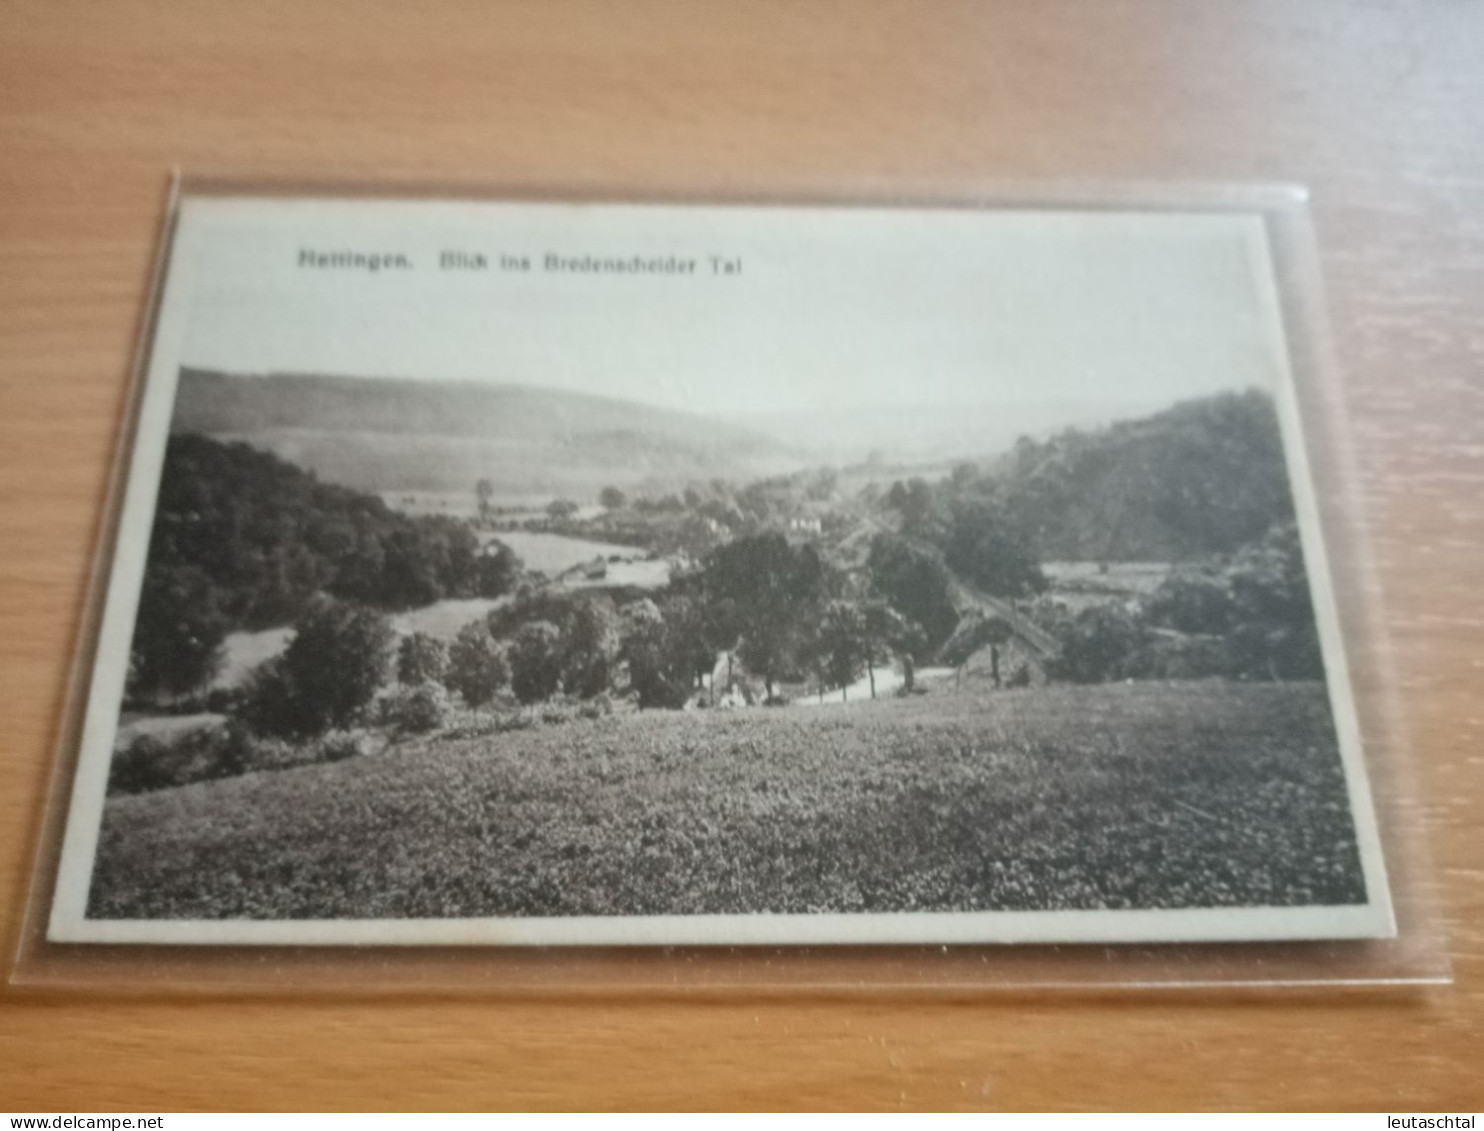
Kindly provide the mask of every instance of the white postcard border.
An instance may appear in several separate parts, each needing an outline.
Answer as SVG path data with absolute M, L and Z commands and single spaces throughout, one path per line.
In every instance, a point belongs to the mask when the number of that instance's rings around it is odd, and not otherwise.
M 198 269 L 198 251 L 216 216 L 253 208 L 332 207 L 336 204 L 433 210 L 445 222 L 452 208 L 472 216 L 488 210 L 561 208 L 549 203 L 297 199 L 187 197 L 180 202 L 175 237 L 165 266 L 162 301 L 148 360 L 93 667 L 46 936 L 50 942 L 203 945 L 645 945 L 1083 943 L 1365 939 L 1394 937 L 1396 931 L 1379 835 L 1307 452 L 1268 234 L 1261 213 L 1236 207 L 1186 213 L 1160 206 L 1119 206 L 1120 213 L 1247 218 L 1254 277 L 1275 352 L 1278 403 L 1287 467 L 1299 526 L 1368 899 L 1366 905 L 1132 910 L 939 912 L 361 920 L 91 920 L 86 913 L 134 624 Z M 663 209 L 663 204 L 614 204 L 615 208 Z M 993 210 L 1037 212 L 1032 205 Z M 919 210 L 871 206 L 884 213 Z M 715 205 L 731 213 L 745 205 Z

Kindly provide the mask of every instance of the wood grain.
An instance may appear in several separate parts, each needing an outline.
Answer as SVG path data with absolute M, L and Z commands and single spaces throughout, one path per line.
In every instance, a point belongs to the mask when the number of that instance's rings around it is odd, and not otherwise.
M 1279 179 L 1312 186 L 1335 339 L 1361 455 L 1365 507 L 1375 541 L 1457 980 L 1452 989 L 1397 995 L 1057 999 L 710 1002 L 258 1001 L 0 1000 L 0 1107 L 24 1110 L 441 1107 L 1168 1107 L 1477 1109 L 1484 1020 L 1484 833 L 1480 830 L 1484 547 L 1484 6 L 1472 3 L 927 2 L 631 3 L 463 3 L 0 0 L 0 909 L 12 917 L 19 901 L 168 169 L 384 176 L 643 189 L 774 191 L 974 184 L 997 178 Z

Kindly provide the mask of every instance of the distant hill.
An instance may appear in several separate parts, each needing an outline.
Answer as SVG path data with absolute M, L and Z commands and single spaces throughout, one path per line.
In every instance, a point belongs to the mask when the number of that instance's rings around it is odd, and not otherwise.
M 183 367 L 171 431 L 244 441 L 313 471 L 328 481 L 369 491 L 471 491 L 479 477 L 494 481 L 497 500 L 565 496 L 591 500 L 603 486 L 679 486 L 690 480 L 718 477 L 745 479 L 798 469 L 805 462 L 784 444 L 753 431 L 698 416 L 615 399 L 524 386 L 290 374 L 244 376 Z

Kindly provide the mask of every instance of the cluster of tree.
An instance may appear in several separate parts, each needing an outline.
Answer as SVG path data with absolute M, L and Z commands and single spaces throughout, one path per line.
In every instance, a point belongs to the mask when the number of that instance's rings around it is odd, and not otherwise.
M 503 649 L 504 661 L 490 665 L 508 678 L 510 690 L 521 703 L 535 702 L 559 693 L 581 699 L 608 693 L 633 694 L 642 708 L 677 708 L 704 685 L 720 652 L 734 652 L 746 670 L 763 681 L 766 696 L 774 697 L 778 683 L 813 680 L 820 686 L 844 686 L 895 652 L 920 648 L 923 634 L 910 617 L 895 610 L 889 601 L 831 567 L 814 545 L 792 543 L 779 533 L 742 537 L 714 548 L 699 568 L 679 578 L 662 593 L 635 597 L 621 604 L 609 595 L 541 589 L 490 613 L 487 623 L 467 631 L 481 635 L 483 649 Z
M 741 529 L 742 521 L 735 508 L 721 502 L 717 493 L 728 491 L 722 480 L 705 487 L 687 487 L 684 494 L 629 495 L 615 486 L 604 487 L 598 495 L 603 511 L 590 517 L 582 517 L 577 502 L 559 498 L 548 505 L 543 516 L 514 523 L 524 529 L 609 542 L 639 548 L 661 556 L 683 555 L 696 560 Z
M 508 650 L 511 691 L 521 703 L 545 700 L 560 691 L 575 698 L 591 698 L 615 687 L 622 626 L 613 598 L 605 594 L 573 593 L 550 589 L 532 591 L 505 608 L 493 610 L 488 619 L 488 630 L 494 639 L 505 643 Z
M 1323 664 L 1297 529 L 1292 522 L 1276 524 L 1263 536 L 1227 555 L 1175 573 L 1146 599 L 1133 607 L 1097 606 L 1072 617 L 1052 613 L 1053 627 L 1064 647 L 1052 675 L 1075 682 L 1097 682 L 1118 679 L 1223 677 L 1250 680 L 1290 680 L 1323 678 Z
M 744 668 L 763 682 L 765 695 L 775 697 L 778 683 L 812 682 L 819 687 L 843 687 L 891 656 L 922 648 L 924 634 L 913 619 L 867 585 L 832 568 L 813 544 L 793 544 L 778 533 L 739 538 L 714 549 L 699 568 L 679 578 L 665 591 L 620 602 L 610 595 L 545 588 L 530 591 L 462 632 L 443 662 L 431 643 L 403 643 L 406 678 L 438 677 L 476 706 L 506 687 L 522 703 L 536 702 L 561 694 L 582 700 L 606 694 L 632 694 L 642 708 L 678 708 L 702 686 L 721 652 L 734 652 Z
M 401 640 L 395 670 L 402 685 L 440 684 L 477 708 L 506 690 L 522 703 L 537 703 L 559 694 L 579 699 L 632 692 L 641 707 L 679 708 L 704 682 L 719 652 L 732 651 L 772 698 L 783 681 L 843 688 L 893 655 L 925 650 L 929 637 L 917 619 L 925 616 L 935 638 L 951 631 L 956 620 L 950 601 L 951 577 L 940 559 L 902 539 L 884 535 L 873 549 L 873 575 L 884 583 L 881 591 L 832 567 L 814 544 L 795 544 L 776 532 L 736 539 L 714 549 L 702 565 L 659 594 L 636 597 L 621 604 L 610 594 L 534 588 L 462 630 L 450 645 L 420 633 Z M 250 690 L 247 714 L 255 725 L 271 733 L 292 735 L 343 724 L 385 680 L 385 621 L 373 612 L 321 598 L 298 626 L 288 652 L 259 671 Z
M 411 730 L 425 730 L 445 713 L 440 697 L 454 691 L 470 707 L 481 708 L 505 694 L 526 705 L 562 696 L 580 700 L 633 692 L 644 707 L 679 707 L 709 667 L 708 638 L 699 621 L 686 619 L 695 607 L 683 596 L 666 599 L 664 612 L 652 601 L 640 598 L 620 608 L 609 595 L 544 589 L 529 592 L 485 618 L 466 625 L 449 644 L 422 632 L 408 635 L 393 649 L 394 633 L 384 613 L 320 595 L 297 622 L 287 651 L 257 668 L 232 711 L 257 734 L 302 741 L 362 720 L 377 695 L 389 695 L 391 722 Z
M 641 708 L 679 708 L 711 672 L 717 651 L 715 627 L 701 602 L 692 596 L 671 593 L 658 599 L 644 598 L 623 607 L 624 627 L 621 657 L 627 668 L 629 682 Z
M 819 504 L 839 500 L 839 474 L 834 468 L 824 467 L 753 481 L 740 487 L 720 478 L 692 481 L 680 490 L 626 492 L 612 485 L 601 489 L 598 499 L 606 512 L 594 519 L 588 533 L 623 541 L 634 541 L 636 534 L 644 544 L 664 553 L 680 550 L 698 558 L 727 538 L 750 536 L 779 526 Z
M 626 504 L 641 512 L 694 512 L 742 533 L 755 532 L 775 519 L 796 513 L 802 503 L 829 501 L 838 495 L 839 473 L 830 466 L 752 481 L 740 487 L 720 478 L 688 483 L 681 491 L 636 494 L 629 499 L 610 487 L 599 496 L 604 506 L 613 509 Z M 609 503 L 610 492 L 617 496 L 617 502 Z
M 946 571 L 991 595 L 1013 599 L 1035 595 L 1048 586 L 1040 567 L 1040 549 L 1034 520 L 1011 505 L 1002 480 L 992 475 L 981 475 L 972 465 L 963 464 L 950 476 L 934 484 L 918 478 L 892 484 L 884 498 L 885 506 L 897 512 L 903 542 L 936 559 Z
M 746 667 L 762 679 L 770 699 L 777 681 L 796 676 L 805 669 L 805 654 L 818 609 L 840 592 L 841 579 L 813 544 L 792 545 L 781 533 L 770 533 L 735 540 L 714 550 L 691 583 L 705 608 L 715 639 L 736 650 Z
M 379 721 L 412 731 L 432 730 L 447 716 L 448 692 L 457 692 L 469 706 L 484 706 L 503 690 L 531 681 L 537 663 L 497 640 L 484 620 L 466 625 L 450 644 L 425 633 L 408 634 L 393 648 L 396 635 L 385 613 L 319 594 L 296 623 L 285 653 L 258 666 L 232 705 L 232 715 L 258 735 L 301 741 L 369 721 Z M 384 719 L 368 720 L 368 711 L 381 695 Z M 556 690 L 554 686 L 534 698 L 545 698 Z
M 883 533 L 872 539 L 866 565 L 871 585 L 906 622 L 917 627 L 917 658 L 922 659 L 936 650 L 951 637 L 959 622 L 960 615 L 954 600 L 954 579 L 941 554 L 934 548 L 895 534 Z
M 710 671 L 713 655 L 714 626 L 694 597 L 668 592 L 655 599 L 639 596 L 620 605 L 610 594 L 542 589 L 529 592 L 507 606 L 492 611 L 486 621 L 466 628 L 455 645 L 455 652 L 466 639 L 484 655 L 499 655 L 483 669 L 490 677 L 473 696 L 465 686 L 458 687 L 468 702 L 477 706 L 505 686 L 520 703 L 536 703 L 559 694 L 581 700 L 609 694 L 633 694 L 641 707 L 680 707 Z
M 199 689 L 212 678 L 226 632 L 287 623 L 302 615 L 318 592 L 370 607 L 396 609 L 420 606 L 448 597 L 495 596 L 510 591 L 521 573 L 520 559 L 498 542 L 482 550 L 469 524 L 444 516 L 412 517 L 393 511 L 375 496 L 328 484 L 275 456 L 239 443 L 222 443 L 199 435 L 179 435 L 168 441 L 132 651 L 130 692 L 136 696 L 177 696 Z
M 677 587 L 690 600 L 688 621 L 707 655 L 734 650 L 746 669 L 763 681 L 765 694 L 772 700 L 778 683 L 813 681 L 817 687 L 844 687 L 892 655 L 920 650 L 926 635 L 911 611 L 895 607 L 890 596 L 871 587 L 869 576 L 851 577 L 831 565 L 815 543 L 795 544 L 774 531 L 738 539 L 717 548 L 707 558 L 702 569 L 678 582 Z
M 736 540 L 716 549 L 702 566 L 657 597 L 639 596 L 620 604 L 611 594 L 536 588 L 465 627 L 449 645 L 422 633 L 405 637 L 393 654 L 394 634 L 384 613 L 322 594 L 309 601 L 284 654 L 258 667 L 240 698 L 237 717 L 259 734 L 304 741 L 356 723 L 395 673 L 399 684 L 397 722 L 414 730 L 439 725 L 449 691 L 477 708 L 506 693 L 524 705 L 561 696 L 582 700 L 632 693 L 641 707 L 678 708 L 702 685 L 718 651 L 733 651 L 773 698 L 780 683 L 812 682 L 815 688 L 845 688 L 866 673 L 887 659 L 923 651 L 931 639 L 919 614 L 941 634 L 953 580 L 940 558 L 905 539 L 884 535 L 873 548 L 870 573 L 884 583 L 879 591 L 830 567 L 813 544 L 795 544 L 775 533 Z M 1264 680 L 1322 678 L 1322 665 L 1296 527 L 1284 523 L 1232 554 L 1174 575 L 1137 607 L 1097 606 L 1074 616 L 1058 610 L 1049 614 L 1064 647 L 1050 674 L 1072 682 L 1209 676 Z M 986 620 L 985 628 L 1003 643 L 1006 626 Z
M 863 600 L 837 599 L 829 601 L 819 612 L 814 634 L 805 656 L 816 676 L 821 696 L 825 688 L 840 687 L 843 700 L 848 686 L 867 673 L 870 697 L 876 696 L 875 667 L 899 655 L 906 658 L 909 691 L 912 653 L 922 646 L 923 634 L 919 626 L 902 615 L 884 599 L 871 598 Z
M 256 667 L 240 698 L 239 718 L 259 733 L 297 739 L 316 736 L 333 727 L 348 727 L 386 682 L 394 633 L 387 617 L 378 611 L 321 595 L 313 598 L 298 621 L 286 651 Z

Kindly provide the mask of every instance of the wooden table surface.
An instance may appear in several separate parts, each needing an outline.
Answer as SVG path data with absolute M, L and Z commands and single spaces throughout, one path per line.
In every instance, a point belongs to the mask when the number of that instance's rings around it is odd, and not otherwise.
M 1335 339 L 1360 448 L 1365 504 L 1374 535 L 1457 983 L 1429 992 L 1265 997 L 1127 995 L 979 1000 L 435 1001 L 0 999 L 0 1110 L 442 1107 L 1339 1107 L 1398 1111 L 1480 1107 L 1484 1054 L 1484 832 L 1480 831 L 1484 545 L 1484 12 L 1480 3 L 897 2 L 400 2 L 0 0 L 0 878 L 0 914 L 15 919 L 169 168 L 547 185 L 788 192 L 1064 177 L 1303 181 L 1312 187 Z

